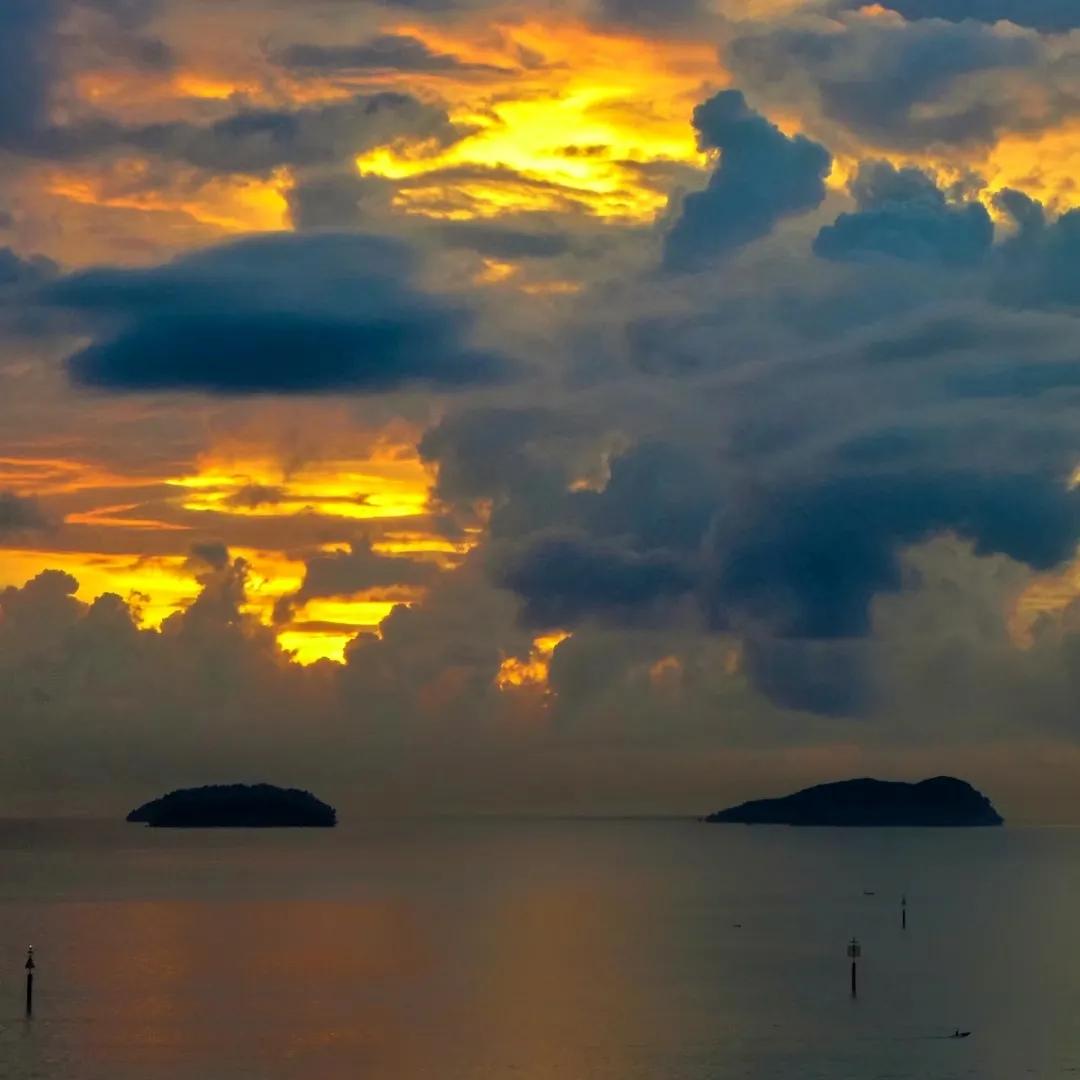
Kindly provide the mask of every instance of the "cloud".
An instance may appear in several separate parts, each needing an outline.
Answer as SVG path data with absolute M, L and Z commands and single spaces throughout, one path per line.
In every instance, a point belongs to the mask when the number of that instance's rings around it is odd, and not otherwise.
M 640 30 L 651 30 L 663 32 L 695 22 L 705 16 L 706 8 L 701 0 L 672 0 L 662 5 L 649 0 L 597 0 L 596 6 L 598 19 L 603 23 Z
M 55 278 L 59 271 L 57 264 L 43 256 L 22 257 L 8 247 L 0 247 L 0 289 L 36 286 Z
M 202 572 L 206 567 L 216 571 L 224 571 L 229 564 L 230 558 L 227 546 L 222 541 L 213 541 L 193 544 L 190 553 L 189 566 L 198 572 Z
M 156 2 L 140 0 L 5 0 L 0 16 L 0 146 L 21 151 L 37 146 L 49 125 L 49 111 L 55 86 L 63 78 L 61 30 L 67 18 L 85 11 L 105 16 L 110 26 L 103 43 L 111 62 L 123 61 L 150 71 L 167 71 L 173 66 L 174 56 L 169 46 L 159 39 L 142 37 L 134 33 L 155 10 Z
M 887 7 L 899 13 L 909 20 L 933 18 L 960 22 L 971 19 L 989 23 L 1004 21 L 1046 32 L 1064 32 L 1080 27 L 1080 14 L 1073 0 L 888 0 Z M 860 0 L 852 6 L 863 6 Z
M 106 15 L 125 29 L 139 29 L 154 17 L 161 9 L 163 0 L 74 0 L 74 3 Z
M 875 687 L 874 674 L 869 663 L 869 645 L 858 641 L 799 641 L 771 638 L 756 638 L 751 636 L 747 641 L 744 657 L 749 676 L 767 697 L 781 707 L 828 716 L 865 716 L 875 705 Z
M 40 122 L 24 125 L 15 148 L 27 155 L 60 160 L 79 160 L 121 151 L 132 151 L 219 174 L 266 176 L 283 167 L 303 169 L 343 165 L 367 150 L 404 139 L 442 149 L 468 132 L 451 123 L 444 108 L 395 91 L 384 91 L 292 108 L 258 108 L 246 106 L 208 123 L 178 120 L 141 124 L 122 123 L 104 116 L 82 117 L 64 125 Z
M 825 120 L 835 123 L 876 146 L 914 148 L 937 144 L 985 144 L 1012 126 L 1052 122 L 1060 113 L 1062 93 L 1038 94 L 1039 70 L 1049 59 L 1037 34 L 973 22 L 951 23 L 936 19 L 914 22 L 841 13 L 834 20 L 806 19 L 738 32 L 725 49 L 725 58 L 739 82 L 767 102 L 798 109 L 803 115 L 816 104 Z M 1023 108 L 1018 108 L 1017 89 L 1005 76 L 1021 74 L 1033 84 Z
M 529 625 L 665 626 L 674 635 L 698 617 L 719 637 L 745 641 L 747 674 L 761 692 L 785 708 L 867 713 L 877 708 L 872 674 L 873 611 L 880 598 L 915 587 L 905 576 L 905 552 L 942 535 L 966 538 L 977 559 L 1001 555 L 1041 573 L 1068 561 L 1080 536 L 1080 506 L 1069 482 L 1080 448 L 1077 429 L 1080 332 L 1070 317 L 995 308 L 981 297 L 998 259 L 991 251 L 977 270 L 961 274 L 935 260 L 914 268 L 905 260 L 882 259 L 871 272 L 841 263 L 813 275 L 798 252 L 775 274 L 781 288 L 753 280 L 753 262 L 730 296 L 705 280 L 697 302 L 672 310 L 671 296 L 654 290 L 607 302 L 655 327 L 651 337 L 688 361 L 639 372 L 635 328 L 618 338 L 627 366 L 620 377 L 606 357 L 593 399 L 577 397 L 582 423 L 593 407 L 624 433 L 601 490 L 570 490 L 577 451 L 556 422 L 533 414 L 453 412 L 424 444 L 438 466 L 444 499 L 492 499 L 491 533 L 496 543 L 495 580 L 518 596 Z M 863 177 L 866 200 L 884 191 L 917 196 L 927 184 L 920 176 L 887 173 Z
M 671 270 L 692 270 L 768 234 L 782 218 L 810 210 L 821 204 L 825 194 L 824 181 L 830 170 L 831 158 L 825 148 L 801 135 L 790 138 L 748 106 L 740 90 L 724 90 L 695 109 L 693 121 L 702 150 L 719 150 L 722 156 L 705 190 L 686 195 L 680 214 L 665 239 L 664 264 Z
M 68 359 L 70 375 L 78 385 L 127 391 L 182 390 L 222 394 L 307 394 L 349 390 L 370 394 L 414 386 L 453 389 L 503 380 L 512 370 L 507 358 L 469 346 L 472 313 L 447 299 L 423 292 L 413 285 L 414 261 L 407 247 L 396 242 L 357 234 L 279 234 L 244 240 L 182 257 L 163 266 L 136 270 L 98 269 L 72 274 L 44 292 L 45 303 L 77 313 L 95 328 L 93 343 Z
M 275 609 L 275 622 L 288 622 L 299 607 L 316 598 L 337 597 L 346 598 L 377 589 L 394 591 L 403 588 L 428 586 L 440 575 L 434 563 L 402 556 L 387 556 L 376 553 L 368 540 L 354 540 L 347 549 L 320 553 L 307 558 L 303 582 L 297 591 L 282 598 Z
M 553 535 L 539 537 L 509 554 L 497 572 L 497 580 L 523 599 L 521 618 L 526 625 L 542 629 L 572 628 L 584 619 L 601 617 L 627 621 L 646 620 L 659 609 L 687 593 L 694 586 L 694 569 L 681 559 L 659 553 L 639 554 L 612 544 L 597 543 L 581 536 Z
M 254 509 L 262 506 L 275 505 L 283 501 L 287 494 L 286 488 L 280 486 L 260 484 L 247 484 L 229 496 L 226 501 L 228 505 L 243 508 Z
M 391 213 L 391 202 L 395 187 L 394 182 L 370 175 L 360 175 L 351 163 L 340 169 L 331 172 L 307 173 L 298 177 L 287 194 L 291 220 L 297 230 L 327 229 L 340 230 L 355 229 Z
M 21 141 L 45 120 L 51 86 L 52 36 L 60 9 L 59 0 L 6 0 L 0 14 L 0 144 L 10 146 Z
M 1050 222 L 1040 204 L 1018 192 L 1004 191 L 997 196 L 997 205 L 1012 218 L 1017 227 L 1016 235 L 1001 245 L 992 294 L 999 303 L 1014 306 L 1070 310 L 1080 307 L 1080 210 L 1070 210 Z
M 446 246 L 471 250 L 483 256 L 500 259 L 553 258 L 569 253 L 574 246 L 569 232 L 545 227 L 541 220 L 537 229 L 519 228 L 513 225 L 477 221 L 473 222 L 451 222 L 438 228 L 439 235 Z
M 862 165 L 851 187 L 858 207 L 857 212 L 841 214 L 834 224 L 824 227 L 815 239 L 814 252 L 824 258 L 840 260 L 885 256 L 917 262 L 931 262 L 949 266 L 974 265 L 987 257 L 994 239 L 994 226 L 988 212 L 980 202 L 957 203 L 948 201 L 945 195 L 925 173 L 913 168 L 898 169 L 886 162 L 869 162 Z
M 382 92 L 369 95 L 358 95 L 348 100 L 293 109 L 245 109 L 205 126 L 182 122 L 166 123 L 127 128 L 91 125 L 68 132 L 59 129 L 52 138 L 60 151 L 124 145 L 215 172 L 264 175 L 281 166 L 306 167 L 340 163 L 374 147 L 402 138 L 429 139 L 444 147 L 462 134 L 450 123 L 444 110 L 401 93 Z
M 992 0 L 894 4 L 913 19 L 870 7 L 720 3 L 721 69 L 707 70 L 711 6 L 583 0 L 576 12 L 611 29 L 588 72 L 554 62 L 585 39 L 553 8 L 496 41 L 486 10 L 462 20 L 437 2 L 412 4 L 410 29 L 367 40 L 363 20 L 343 39 L 303 5 L 246 3 L 244 14 L 266 15 L 257 42 L 229 15 L 206 40 L 188 6 L 112 0 L 65 1 L 61 28 L 16 3 L 0 7 L 13 39 L 0 84 L 22 79 L 17 123 L 0 102 L 0 140 L 51 161 L 15 161 L 0 200 L 18 219 L 0 263 L 3 321 L 24 324 L 3 346 L 1 418 L 12 459 L 0 487 L 48 491 L 41 505 L 0 495 L 12 577 L 32 559 L 20 530 L 69 512 L 56 567 L 76 566 L 75 549 L 130 553 L 132 581 L 181 575 L 146 607 L 148 613 L 196 579 L 199 595 L 155 630 L 139 626 L 139 597 L 80 601 L 125 554 L 88 562 L 82 586 L 59 570 L 0 593 L 0 661 L 7 747 L 0 771 L 7 806 L 29 791 L 91 807 L 170 784 L 258 773 L 357 804 L 383 792 L 389 810 L 565 806 L 568 776 L 588 809 L 711 808 L 716 786 L 795 784 L 854 769 L 963 768 L 996 753 L 1002 777 L 1025 739 L 1046 739 L 1054 761 L 1079 762 L 1080 613 L 1070 603 L 1080 525 L 1072 479 L 1080 454 L 1080 219 L 1068 211 L 1067 134 L 1076 112 L 1075 42 L 993 22 Z M 534 155 L 552 149 L 603 180 L 605 212 L 630 184 L 658 198 L 705 182 L 671 125 L 696 85 L 738 83 L 694 115 L 701 147 L 716 154 L 706 190 L 670 203 L 663 230 L 596 216 L 597 201 Z M 305 513 L 333 466 L 378 447 L 378 475 L 425 483 L 413 459 L 381 457 L 429 425 L 418 446 L 438 481 L 421 516 L 356 522 L 330 511 L 378 512 L 378 487 L 363 481 Z M 662 71 L 560 130 L 546 94 L 633 58 L 647 36 Z M 378 630 L 355 637 L 342 664 L 297 665 L 274 638 L 350 631 L 326 617 L 341 601 L 404 601 Z M 156 251 L 181 249 L 278 206 L 283 191 L 298 235 L 236 240 L 162 264 Z M 489 74 L 465 39 L 530 69 L 509 99 L 469 100 L 462 89 Z M 488 130 L 489 164 L 444 162 L 470 113 Z M 444 528 L 471 556 L 390 557 Z M 378 146 L 398 165 L 395 179 L 359 174 L 355 156 Z M 614 113 L 639 124 L 614 150 L 592 129 Z M 848 197 L 823 183 L 833 153 L 842 171 L 863 160 Z M 523 264 L 495 285 L 472 281 L 481 258 Z M 1016 18 L 1041 26 L 1056 18 L 1046 0 L 1033 0 Z M 134 389 L 207 392 L 137 401 L 107 393 Z M 247 394 L 323 393 L 317 401 L 247 400 Z M 403 233 L 428 255 L 421 264 L 383 233 Z M 526 291 L 540 282 L 570 283 L 576 296 Z M 274 626 L 251 616 L 284 592 Z M 295 461 L 316 463 L 319 480 L 298 485 Z M 529 380 L 512 381 L 511 352 L 530 361 Z M 34 249 L 86 268 L 64 275 Z M 74 351 L 69 386 L 53 361 Z M 104 525 L 151 518 L 173 529 Z M 196 469 L 213 490 L 179 487 Z M 1035 152 L 1012 133 L 1046 133 Z M 229 459 L 242 479 L 216 484 Z M 463 391 L 437 400 L 413 388 Z
M 419 38 L 405 34 L 383 34 L 356 44 L 332 45 L 305 43 L 291 45 L 275 54 L 275 59 L 290 69 L 307 73 L 392 71 L 430 75 L 510 74 L 509 69 L 487 64 L 464 61 L 453 54 L 435 51 Z
M 39 529 L 48 526 L 48 520 L 35 499 L 0 490 L 0 534 L 27 529 Z
M 417 448 L 425 460 L 438 463 L 439 469 L 436 492 L 441 498 L 464 501 L 493 497 L 501 500 L 514 492 L 528 490 L 534 493 L 565 490 L 567 478 L 556 462 L 547 458 L 545 448 L 549 439 L 566 433 L 574 426 L 571 419 L 540 407 L 506 408 L 467 408 L 449 415 L 425 433 Z
M 822 479 L 808 489 L 778 491 L 748 519 L 726 520 L 717 536 L 710 561 L 715 573 L 707 597 L 710 616 L 717 627 L 762 626 L 778 638 L 830 640 L 864 637 L 871 631 L 871 601 L 876 594 L 898 590 L 903 583 L 901 556 L 903 549 L 946 532 L 971 540 L 978 554 L 1005 554 L 1036 569 L 1049 569 L 1070 557 L 1080 533 L 1080 496 L 1068 491 L 1066 475 L 952 473 L 947 465 L 923 476 L 904 470 Z

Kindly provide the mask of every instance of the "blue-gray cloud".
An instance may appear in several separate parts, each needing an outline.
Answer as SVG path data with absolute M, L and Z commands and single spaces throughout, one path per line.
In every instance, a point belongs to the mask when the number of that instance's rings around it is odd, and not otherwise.
M 886 162 L 863 163 L 852 187 L 858 208 L 856 213 L 843 213 L 834 223 L 821 230 L 814 244 L 814 252 L 825 259 L 846 260 L 878 256 L 887 256 L 914 262 L 927 262 L 950 266 L 973 265 L 983 260 L 989 253 L 994 237 L 993 221 L 985 208 L 980 202 L 951 203 L 930 177 L 916 168 L 898 169 Z
M 664 261 L 667 268 L 680 271 L 693 270 L 748 243 L 767 235 L 782 218 L 810 210 L 822 202 L 832 159 L 825 148 L 801 135 L 789 138 L 763 116 L 749 108 L 740 90 L 725 90 L 694 109 L 693 121 L 702 150 L 719 150 L 722 156 L 705 190 L 686 195 L 680 215 L 665 238 Z
M 714 549 L 715 578 L 708 594 L 709 615 L 717 626 L 759 625 L 781 638 L 826 640 L 863 637 L 870 631 L 870 602 L 875 595 L 901 587 L 900 551 L 906 546 L 949 531 L 973 542 L 978 552 L 1004 554 L 1038 569 L 1050 569 L 1070 556 L 1080 535 L 1080 496 L 1068 490 L 1068 474 L 1048 475 L 1023 471 L 1001 474 L 952 471 L 947 467 L 920 475 L 906 470 L 827 478 L 808 488 L 776 491 L 747 520 L 729 521 L 718 533 Z
M 994 299 L 1011 306 L 1070 309 L 1080 308 L 1080 210 L 1070 210 L 1051 222 L 1041 205 L 1019 192 L 1005 191 L 997 196 L 997 205 L 1012 217 L 1017 227 L 1017 234 L 1001 245 L 993 291 Z
M 36 499 L 19 495 L 13 492 L 0 490 L 0 534 L 30 529 L 39 529 L 47 526 L 48 520 Z
M 51 83 L 52 37 L 59 8 L 59 0 L 6 0 L 0 11 L 0 145 L 18 144 L 45 121 Z
M 511 70 L 500 66 L 465 61 L 452 54 L 435 51 L 419 38 L 401 34 L 384 34 L 355 44 L 341 45 L 302 43 L 292 45 L 275 54 L 275 58 L 283 65 L 296 71 L 313 73 L 393 71 L 432 75 L 507 74 Z
M 588 618 L 602 618 L 633 622 L 646 621 L 659 609 L 687 593 L 694 585 L 696 572 L 684 559 L 658 552 L 641 554 L 617 545 L 572 534 L 555 534 L 532 539 L 507 556 L 497 572 L 499 582 L 516 593 L 522 600 L 522 621 L 536 629 L 571 628 Z
M 971 19 L 989 23 L 1005 21 L 1046 32 L 1064 32 L 1080 27 L 1080 10 L 1074 0 L 887 0 L 886 6 L 910 20 L 934 18 L 958 22 Z M 862 0 L 856 0 L 851 6 L 862 7 Z
M 99 269 L 73 274 L 45 290 L 42 302 L 77 313 L 93 327 L 95 341 L 67 361 L 73 379 L 81 385 L 118 390 L 187 390 L 229 394 L 260 393 L 381 392 L 416 385 L 451 389 L 501 380 L 511 372 L 509 360 L 469 346 L 472 317 L 466 307 L 421 291 L 412 283 L 413 261 L 408 249 L 396 242 L 355 234 L 267 235 L 185 256 L 163 266 L 141 270 Z
M 955 144 L 991 142 L 998 131 L 1018 121 L 1015 95 L 998 79 L 996 86 L 980 83 L 977 91 L 955 92 L 964 81 L 985 76 L 996 79 L 1003 71 L 1033 71 L 1047 59 L 1043 44 L 1033 33 L 1007 32 L 976 22 L 951 23 L 936 19 L 911 23 L 850 15 L 833 24 L 806 22 L 765 26 L 745 31 L 729 43 L 725 56 L 739 82 L 763 98 L 803 110 L 816 105 L 826 120 L 839 124 L 878 146 L 921 147 L 936 143 Z M 1054 94 L 1049 116 L 1062 107 L 1061 94 Z
M 37 133 L 27 150 L 47 156 L 78 157 L 126 148 L 185 163 L 213 172 L 265 175 L 282 166 L 311 167 L 342 164 L 366 150 L 405 137 L 430 139 L 446 146 L 464 134 L 450 122 L 444 109 L 394 91 L 357 95 L 350 99 L 292 109 L 244 109 L 206 125 L 178 121 L 138 126 L 124 125 L 108 121 L 90 121 L 66 127 L 49 127 Z
M 706 4 L 701 0 L 669 0 L 662 4 L 649 0 L 596 0 L 596 14 L 600 22 L 621 27 L 662 32 L 691 23 L 703 17 L 707 10 Z

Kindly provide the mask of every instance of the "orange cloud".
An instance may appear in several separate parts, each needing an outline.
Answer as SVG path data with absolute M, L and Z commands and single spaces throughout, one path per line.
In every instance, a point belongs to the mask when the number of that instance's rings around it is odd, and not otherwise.
M 558 631 L 535 638 L 528 656 L 524 658 L 512 656 L 505 658 L 495 679 L 496 686 L 502 690 L 529 688 L 547 689 L 551 660 L 556 648 L 571 636 L 568 632 Z

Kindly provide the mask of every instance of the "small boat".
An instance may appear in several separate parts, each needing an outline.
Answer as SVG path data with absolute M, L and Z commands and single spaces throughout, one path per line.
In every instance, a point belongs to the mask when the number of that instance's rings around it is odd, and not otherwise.
M 865 890 L 864 888 L 863 893 L 864 896 L 876 896 L 876 891 L 872 890 Z
M 957 1028 L 949 1038 L 956 1039 L 964 1039 L 970 1037 L 972 1031 L 961 1031 Z

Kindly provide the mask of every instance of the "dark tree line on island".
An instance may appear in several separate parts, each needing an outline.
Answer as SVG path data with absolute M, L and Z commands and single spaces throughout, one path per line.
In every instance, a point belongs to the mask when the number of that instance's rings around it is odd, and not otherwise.
M 987 798 L 965 781 L 942 776 L 915 783 L 889 782 L 866 778 L 819 785 L 782 798 L 751 801 L 710 815 L 703 820 L 710 823 L 774 824 L 803 826 L 886 827 L 899 826 L 922 827 L 959 827 L 1000 826 L 1004 821 Z
M 127 821 L 147 824 L 152 827 L 202 828 L 209 827 L 257 828 L 292 827 L 334 827 L 337 823 L 336 810 L 306 790 L 285 789 L 268 784 L 230 784 L 176 790 L 136 808 L 127 817 Z

